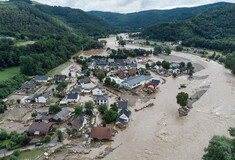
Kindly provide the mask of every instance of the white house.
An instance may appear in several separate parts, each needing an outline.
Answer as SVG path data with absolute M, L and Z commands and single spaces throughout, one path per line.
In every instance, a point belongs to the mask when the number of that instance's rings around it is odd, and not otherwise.
M 108 95 L 99 95 L 97 96 L 96 96 L 94 100 L 95 104 L 99 105 L 103 104 L 107 104 L 108 102 Z
M 115 125 L 121 128 L 125 127 L 125 124 L 129 122 L 129 112 L 127 110 L 123 109 L 118 113 L 118 116 L 116 120 Z
M 46 103 L 49 98 L 50 94 L 49 92 L 46 92 L 35 96 L 35 102 L 40 103 Z
M 74 93 L 70 93 L 69 95 L 68 93 L 67 101 L 70 103 L 77 103 L 80 97 L 79 98 L 79 94 Z
M 92 91 L 92 95 L 96 96 L 99 95 L 103 95 L 103 88 L 101 86 L 97 86 L 93 88 Z
M 154 78 L 150 76 L 146 76 L 142 75 L 140 76 L 133 77 L 123 81 L 120 85 L 120 86 L 125 88 L 128 89 L 132 89 L 145 84 L 149 82 Z
M 143 62 L 142 58 L 139 58 L 139 57 L 134 60 L 138 63 Z

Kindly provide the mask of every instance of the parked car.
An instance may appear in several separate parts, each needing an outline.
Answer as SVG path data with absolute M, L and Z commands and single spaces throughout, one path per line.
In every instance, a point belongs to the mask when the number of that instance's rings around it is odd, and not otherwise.
M 39 142 L 35 144 L 36 148 L 38 146 L 42 146 L 44 144 L 40 142 Z

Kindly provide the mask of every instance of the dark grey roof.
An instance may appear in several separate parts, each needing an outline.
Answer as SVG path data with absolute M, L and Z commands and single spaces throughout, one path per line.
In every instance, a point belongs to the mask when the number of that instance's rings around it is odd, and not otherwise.
M 107 64 L 106 60 L 101 60 L 96 64 L 99 65 L 107 65 Z
M 130 63 L 130 67 L 135 68 L 137 68 L 137 63 Z
M 77 92 L 80 93 L 84 90 L 81 88 L 75 88 L 71 91 L 73 92 Z
M 121 67 L 126 66 L 126 64 L 124 59 L 117 59 L 116 62 L 118 66 L 123 66 Z
M 122 109 L 118 114 L 116 121 L 117 122 L 119 122 L 123 124 L 124 122 L 125 124 L 125 120 L 120 117 L 123 115 L 123 114 L 127 116 L 129 119 L 129 113 L 126 109 Z
M 152 80 L 152 82 L 158 85 L 160 84 L 160 80 Z
M 61 80 L 59 81 L 64 80 L 66 79 L 66 75 L 55 75 L 54 78 L 55 81 Z
M 32 84 L 27 83 L 23 84 L 22 84 L 20 88 L 21 89 L 32 89 L 36 88 L 36 84 Z
M 94 100 L 96 101 L 105 100 L 107 101 L 108 99 L 108 95 L 100 95 L 96 96 Z
M 78 81 L 80 84 L 84 84 L 82 83 L 86 84 L 91 82 L 91 79 L 89 77 L 85 77 L 87 78 L 81 79 Z
M 129 102 L 123 101 L 119 101 L 118 104 L 118 108 L 121 109 L 127 109 L 128 103 Z
M 98 85 L 96 86 L 91 90 L 93 90 L 97 88 L 101 90 L 103 90 L 103 87 Z
M 50 93 L 49 92 L 45 92 L 34 96 L 34 99 L 40 97 L 44 97 L 48 99 L 50 95 Z
M 148 76 L 140 75 L 142 76 L 138 76 L 130 78 L 122 82 L 122 84 L 125 84 L 126 83 L 130 85 L 131 86 L 135 85 L 143 81 L 149 80 L 153 78 L 154 77 Z
M 72 99 L 76 100 L 78 98 L 78 94 L 74 93 L 70 93 L 69 95 L 68 93 L 68 98 L 66 99 Z
M 47 76 L 41 76 L 37 75 L 35 78 L 35 80 L 48 80 L 49 77 Z
M 189 69 L 186 67 L 184 67 L 180 69 L 181 73 L 183 71 L 187 71 Z
M 61 108 L 63 109 L 52 118 L 55 120 L 59 120 L 59 119 L 63 120 L 65 117 L 66 116 L 70 113 L 69 109 L 67 107 L 65 108 Z

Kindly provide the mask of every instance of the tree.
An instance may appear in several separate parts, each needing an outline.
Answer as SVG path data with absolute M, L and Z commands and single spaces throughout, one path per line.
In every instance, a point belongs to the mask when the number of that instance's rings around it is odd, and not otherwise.
M 99 112 L 103 114 L 107 109 L 107 105 L 105 104 L 101 104 L 98 109 Z
M 167 61 L 163 61 L 162 63 L 162 67 L 166 69 L 170 69 L 170 62 Z
M 166 52 L 169 56 L 171 53 L 171 49 L 167 46 L 165 49 L 165 54 Z
M 69 77 L 71 77 L 71 72 L 69 72 Z
M 112 79 L 111 84 L 114 88 L 116 84 L 117 84 L 115 80 L 113 80 Z
M 75 113 L 75 115 L 81 115 L 83 110 L 84 109 L 80 106 L 76 106 L 74 107 Z
M 103 72 L 99 72 L 101 73 L 98 73 L 97 77 L 100 81 L 101 83 L 104 78 L 105 78 L 105 74 Z
M 110 79 L 109 77 L 105 79 L 105 84 L 106 86 L 110 86 L 111 84 L 111 77 Z
M 25 145 L 30 144 L 28 143 L 32 140 L 28 137 L 27 137 L 22 140 L 22 144 Z
M 90 116 L 90 117 L 93 116 L 93 111 L 94 105 L 92 101 L 88 101 L 90 102 L 86 102 L 85 105 L 86 110 L 86 114 Z
M 228 129 L 228 130 L 231 136 L 235 137 L 235 128 L 231 127 Z
M 48 135 L 44 137 L 46 138 L 44 139 L 45 143 L 47 143 L 51 141 L 51 136 Z
M 91 71 L 87 70 L 86 75 L 88 78 L 90 76 L 90 72 Z
M 187 68 L 188 68 L 192 67 L 192 63 L 190 62 L 187 63 Z
M 33 112 L 31 115 L 32 117 L 36 117 L 38 113 L 37 112 Z
M 6 131 L 5 130 L 1 130 L 0 136 L 0 140 L 2 140 L 2 141 L 7 139 L 8 137 L 8 135 Z
M 57 132 L 58 141 L 61 142 L 62 142 L 63 138 L 63 135 L 61 131 L 59 129 Z
M 116 103 L 112 103 L 114 104 L 111 104 L 111 108 L 110 109 L 116 112 L 118 112 L 118 108 Z
M 177 97 L 176 95 L 177 102 L 180 106 L 185 107 L 188 103 L 188 94 L 184 92 L 179 92 L 181 93 L 178 93 Z
M 161 61 L 157 61 L 156 63 L 159 67 L 160 66 L 162 65 Z
M 18 150 L 16 150 L 11 154 L 17 157 L 19 156 L 21 152 Z
M 162 53 L 162 47 L 160 46 L 156 46 L 154 49 L 154 53 L 153 53 L 156 57 L 157 55 Z
M 182 45 L 178 45 L 177 47 L 176 45 L 176 51 L 182 51 L 183 50 L 183 46 Z
M 61 91 L 62 91 L 67 87 L 68 83 L 64 81 L 65 82 L 61 82 L 56 88 L 56 90 Z
M 49 107 L 49 113 L 53 114 L 57 113 L 63 109 L 58 105 L 53 105 Z
M 186 67 L 185 66 L 185 62 L 180 62 L 180 68 Z
M 123 48 L 126 44 L 126 41 L 122 39 L 120 39 L 118 43 L 119 43 L 119 46 L 120 44 Z
M 232 160 L 234 156 L 232 154 L 233 151 L 232 150 L 231 140 L 228 138 L 224 136 L 213 136 L 213 137 L 210 141 L 208 147 L 203 150 L 207 153 L 203 155 L 202 159 L 205 160 Z
M 145 64 L 146 69 L 149 69 L 150 68 L 150 64 L 148 63 Z
M 111 110 L 107 110 L 105 111 L 102 119 L 107 123 L 110 123 L 114 121 L 117 117 L 117 113 L 114 111 L 110 109 Z

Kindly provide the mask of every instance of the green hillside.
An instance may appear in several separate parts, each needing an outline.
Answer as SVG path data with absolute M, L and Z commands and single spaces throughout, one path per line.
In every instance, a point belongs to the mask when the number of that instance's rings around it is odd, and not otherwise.
M 45 13 L 51 15 L 60 20 L 71 27 L 75 33 L 80 34 L 86 34 L 92 36 L 103 36 L 108 34 L 106 33 L 111 33 L 113 30 L 110 24 L 100 18 L 97 17 L 91 14 L 85 12 L 79 9 L 73 9 L 65 7 L 59 7 L 53 6 L 55 7 L 44 5 L 36 5 L 36 8 Z
M 153 25 L 147 28 L 142 32 L 142 36 L 146 38 L 159 40 L 164 41 L 173 41 L 182 40 L 186 46 L 190 46 L 201 47 L 220 50 L 222 51 L 226 50 L 229 52 L 235 51 L 235 10 L 235 5 L 219 9 L 205 13 L 200 14 L 196 16 L 186 20 L 175 22 L 162 23 L 155 25 Z
M 167 10 L 151 10 L 133 13 L 124 14 L 108 12 L 92 11 L 90 13 L 102 18 L 108 22 L 115 27 L 115 29 L 119 30 L 120 31 L 137 31 L 141 28 L 144 28 L 150 25 L 156 24 L 162 22 L 171 22 L 185 19 L 196 15 L 205 12 L 217 9 L 223 7 L 228 6 L 233 4 L 230 3 L 229 3 L 222 2 L 218 3 L 188 8 L 179 8 Z

